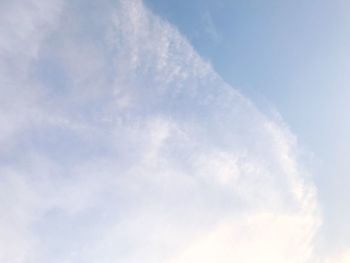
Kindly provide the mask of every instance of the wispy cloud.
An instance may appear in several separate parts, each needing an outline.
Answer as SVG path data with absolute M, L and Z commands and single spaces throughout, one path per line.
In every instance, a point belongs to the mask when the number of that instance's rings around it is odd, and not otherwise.
M 7 30 L 1 32 L 1 64 L 0 193 L 0 262 L 6 262 L 182 262 L 312 262 L 314 237 L 320 223 L 317 200 L 307 172 L 298 162 L 298 147 L 295 138 L 281 121 L 268 118 L 258 111 L 251 102 L 225 83 L 199 55 L 176 29 L 147 10 L 140 0 L 119 0 L 115 6 L 103 1 L 95 13 L 84 11 L 84 6 L 93 2 L 80 3 L 80 9 L 73 3 L 48 2 L 44 6 L 28 1 L 16 1 L 5 9 Z
M 220 43 L 222 41 L 222 37 L 217 28 L 214 22 L 213 17 L 210 11 L 208 10 L 207 10 L 203 13 L 202 18 L 202 20 L 204 28 L 204 32 L 210 37 L 210 39 L 216 43 Z

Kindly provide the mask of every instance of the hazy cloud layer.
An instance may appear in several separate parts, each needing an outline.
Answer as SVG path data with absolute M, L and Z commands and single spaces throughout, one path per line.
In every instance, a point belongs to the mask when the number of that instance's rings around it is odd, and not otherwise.
M 163 262 L 174 263 L 197 262 L 314 262 L 314 240 L 320 221 L 314 189 L 305 170 L 299 164 L 296 140 L 282 121 L 269 118 L 260 113 L 251 102 L 225 83 L 195 51 L 176 29 L 150 12 L 137 0 L 122 0 L 112 4 L 107 1 L 47 1 L 41 3 L 29 1 L 6 1 L 1 4 L 0 65 L 0 262 L 20 263 L 39 262 L 103 263 L 112 262 Z

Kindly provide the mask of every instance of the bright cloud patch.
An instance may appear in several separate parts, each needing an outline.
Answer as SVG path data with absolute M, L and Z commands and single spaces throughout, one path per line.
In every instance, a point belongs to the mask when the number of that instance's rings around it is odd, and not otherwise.
M 198 262 L 311 262 L 313 253 L 313 240 L 320 221 L 313 187 L 307 181 L 307 173 L 298 165 L 296 142 L 284 124 L 263 115 L 250 102 L 222 80 L 205 61 L 200 58 L 189 44 L 174 27 L 152 14 L 137 0 L 116 1 L 113 5 L 104 1 L 65 1 L 46 1 L 43 6 L 29 0 L 1 4 L 1 23 L 6 29 L 0 33 L 0 223 L 0 262 L 22 263 L 37 262 L 89 262 L 93 263 L 122 262 L 160 262 L 175 263 Z

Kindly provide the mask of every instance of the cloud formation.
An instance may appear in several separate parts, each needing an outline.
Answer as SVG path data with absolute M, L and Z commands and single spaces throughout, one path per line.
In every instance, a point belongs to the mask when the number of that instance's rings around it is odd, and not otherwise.
M 320 223 L 315 191 L 305 170 L 299 165 L 296 139 L 281 120 L 272 119 L 259 112 L 250 101 L 224 82 L 175 28 L 146 9 L 140 0 L 101 1 L 97 4 L 93 1 L 46 1 L 43 5 L 31 0 L 4 2 L 2 9 L 1 22 L 5 29 L 0 32 L 0 215 L 0 261 L 13 263 L 50 262 L 100 262 L 164 262 L 168 263 L 209 262 L 313 262 L 314 237 Z

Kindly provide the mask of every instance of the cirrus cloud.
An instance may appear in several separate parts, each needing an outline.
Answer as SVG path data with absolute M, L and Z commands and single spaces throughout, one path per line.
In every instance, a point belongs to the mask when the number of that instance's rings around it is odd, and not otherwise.
M 298 162 L 298 147 L 295 138 L 282 121 L 265 116 L 246 98 L 223 81 L 206 61 L 199 56 L 184 37 L 171 25 L 150 12 L 139 0 L 121 0 L 114 4 L 103 0 L 97 8 L 92 1 L 71 3 L 49 0 L 44 6 L 28 0 L 5 4 L 6 16 L 2 18 L 7 30 L 1 32 L 1 53 L 0 160 L 0 228 L 0 262 L 165 262 L 174 263 L 197 262 L 313 262 L 314 238 L 320 223 L 317 199 L 307 172 Z

